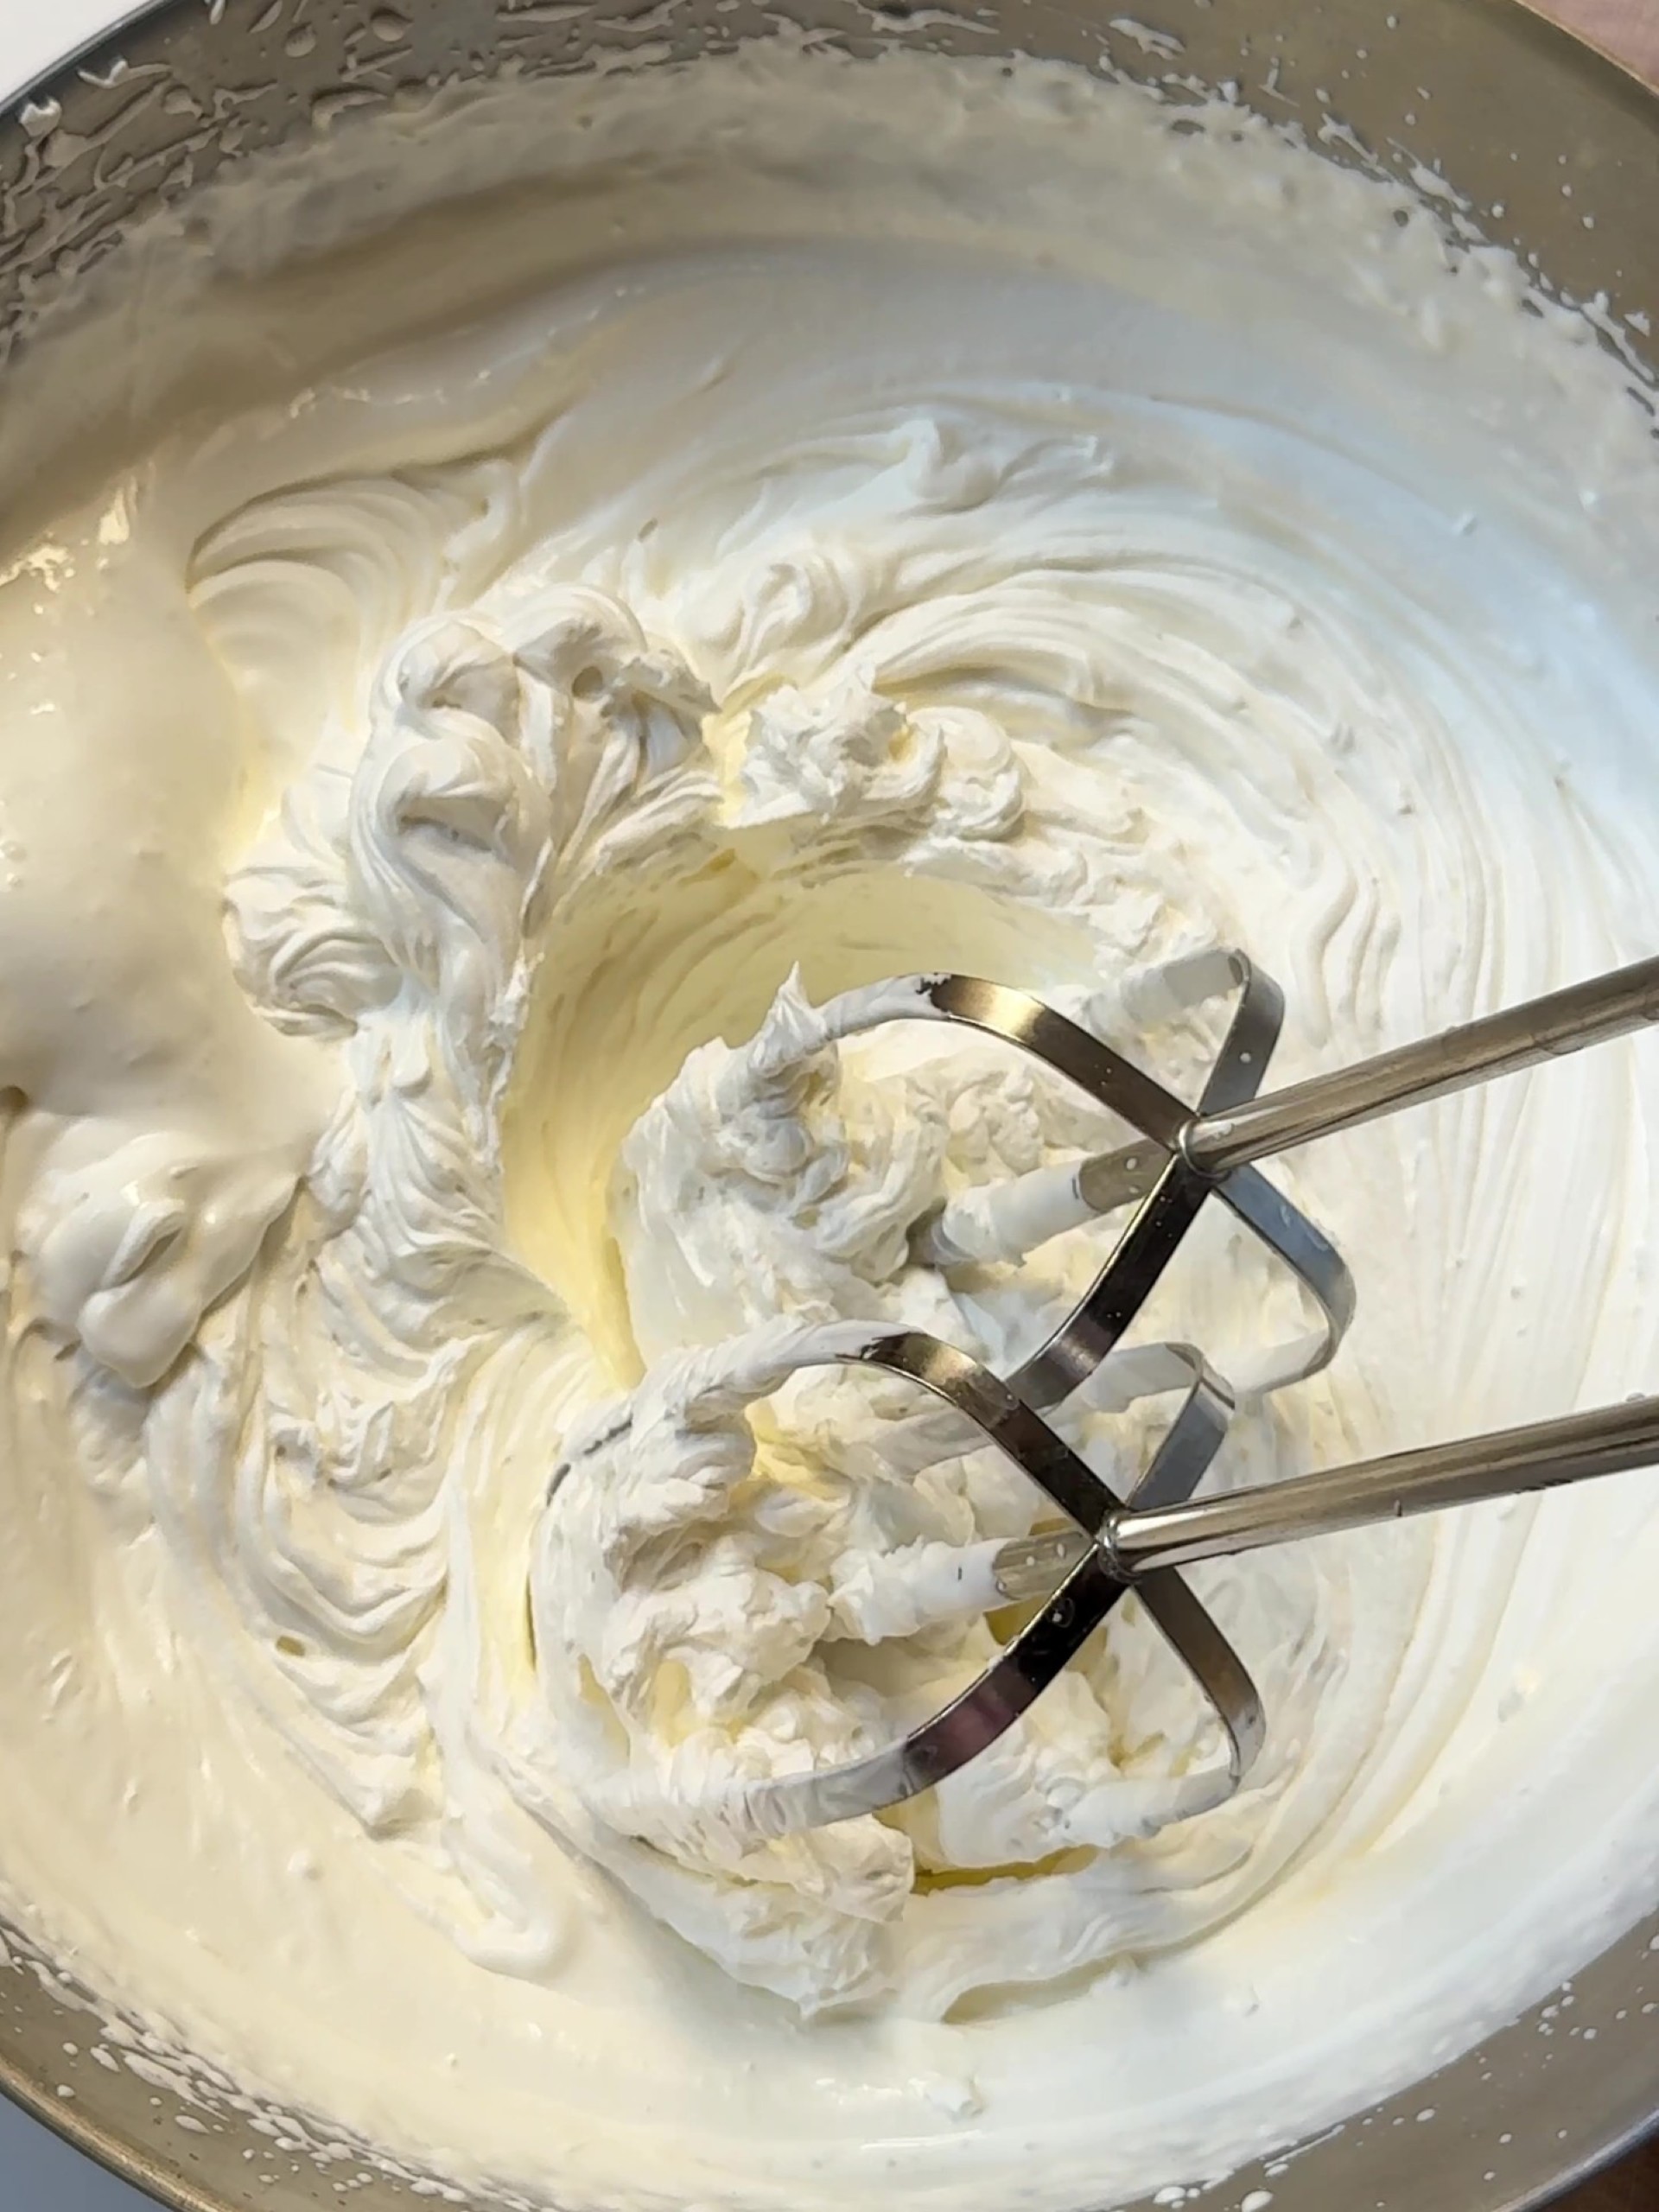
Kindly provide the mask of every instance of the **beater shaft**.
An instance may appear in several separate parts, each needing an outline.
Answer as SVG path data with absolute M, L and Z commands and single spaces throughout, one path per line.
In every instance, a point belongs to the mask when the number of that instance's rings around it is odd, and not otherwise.
M 1615 1038 L 1659 1019 L 1659 958 L 1655 957 L 1247 1103 L 1223 1113 L 1196 1116 L 1179 1141 L 1190 1165 L 1212 1178 L 1318 1138 Z
M 1114 1573 L 1128 1580 L 1160 1569 L 1629 1471 L 1659 1462 L 1659 1397 L 1646 1396 L 1559 1419 L 1407 1451 L 1223 1495 L 1144 1509 L 1123 1508 L 1109 1516 L 1094 1543 Z M 1010 1601 L 1046 1591 L 1091 1547 L 1078 1532 L 1058 1530 L 1005 1547 L 993 1567 L 998 1589 Z
M 1615 1038 L 1659 1019 L 1659 957 L 1649 958 L 1336 1071 L 1220 1109 L 1194 1111 L 1173 1138 L 1187 1166 L 1211 1180 L 1298 1146 Z M 917 1224 L 911 1246 L 918 1262 L 949 1268 L 972 1262 L 1014 1261 L 1059 1234 L 1143 1198 L 1156 1181 L 1166 1154 L 1145 1136 L 1128 1146 L 1062 1167 L 1042 1168 L 950 1201 Z

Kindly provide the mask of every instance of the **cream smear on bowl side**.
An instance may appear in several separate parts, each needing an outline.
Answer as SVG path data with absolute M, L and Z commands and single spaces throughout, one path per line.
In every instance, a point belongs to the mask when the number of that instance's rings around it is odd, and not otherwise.
M 1133 1607 L 1001 1752 L 903 1816 L 757 1847 L 696 1811 L 724 1774 L 836 1753 L 977 1666 L 988 1628 L 922 1632 L 891 1609 L 894 1557 L 1017 1530 L 1031 1502 L 968 1461 L 903 1479 L 900 1408 L 825 1386 L 743 1423 L 688 1418 L 686 1376 L 719 1398 L 723 1341 L 776 1315 L 906 1318 L 1001 1359 L 1029 1344 L 1103 1247 L 1091 1233 L 965 1285 L 907 1265 L 906 1229 L 935 1198 L 1100 1142 L 1100 1120 L 978 1046 L 826 1045 L 816 1004 L 890 971 L 949 964 L 1046 991 L 1190 1087 L 1214 1038 L 1136 988 L 1159 959 L 1236 942 L 1287 988 L 1287 1079 L 1653 950 L 1659 470 L 1633 374 L 1496 251 L 1452 246 L 1427 207 L 1219 106 L 1178 110 L 1054 65 L 814 56 L 784 49 L 435 102 L 204 201 L 219 284 L 161 236 L 148 257 L 16 371 L 0 460 L 36 521 L 0 550 L 0 1057 L 11 1272 L 0 1497 L 0 1714 L 10 1784 L 0 1853 L 5 1910 L 165 2043 L 464 2183 L 485 2176 L 564 2202 L 841 2206 L 871 2190 L 1062 2207 L 1220 2175 L 1416 2079 L 1571 1972 L 1647 1906 L 1659 1796 L 1646 1746 L 1659 1499 L 1650 1477 L 1211 1567 L 1201 1586 L 1265 1688 L 1273 1738 L 1249 1789 L 1207 1810 L 1205 1713 Z M 1651 1376 L 1654 1057 L 1641 1042 L 1355 1135 L 1274 1170 L 1355 1264 L 1361 1319 L 1330 1376 L 1244 1417 L 1218 1473 L 1232 1482 L 1610 1398 Z M 1275 1319 L 1261 1262 L 1218 1229 L 1160 1310 L 1221 1352 Z M 645 1376 L 652 1450 L 547 1496 L 564 1440 Z M 66 365 L 108 357 L 122 315 L 125 404 L 65 420 Z M 1103 1461 L 1134 1462 L 1149 1424 L 1096 1410 L 1081 1433 Z M 374 182 L 395 224 L 332 259 Z

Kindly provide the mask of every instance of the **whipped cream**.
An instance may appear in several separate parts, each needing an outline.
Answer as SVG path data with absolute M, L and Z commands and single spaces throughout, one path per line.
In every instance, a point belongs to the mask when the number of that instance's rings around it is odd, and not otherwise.
M 1237 943 L 1287 987 L 1286 1080 L 1653 949 L 1658 489 L 1649 393 L 1586 325 L 1402 188 L 1335 168 L 1235 110 L 1182 108 L 1043 64 L 843 60 L 773 46 L 715 62 L 453 97 L 206 199 L 188 250 L 162 232 L 60 332 L 15 378 L 0 465 L 34 486 L 0 557 L 0 1063 L 11 1258 L 0 1510 L 0 1711 L 10 1777 L 0 1900 L 156 2040 L 467 2185 L 487 2177 L 572 2206 L 661 2199 L 837 2209 L 874 2188 L 1059 2207 L 1220 2176 L 1421 2075 L 1572 1970 L 1648 1904 L 1659 1806 L 1646 1707 L 1659 1511 L 1652 1478 L 1213 1565 L 1194 1577 L 1265 1692 L 1268 1753 L 1228 1802 L 1207 1709 L 1133 1603 L 1017 1732 L 902 1815 L 769 1843 L 733 1815 L 734 1784 L 864 1750 L 937 1708 L 995 1649 L 975 1565 L 1035 1512 L 1022 1481 L 887 1380 L 786 1370 L 801 1325 L 906 1321 L 1009 1365 L 1039 1342 L 1105 1249 L 1097 1227 L 948 1276 L 915 1262 L 911 1232 L 937 1204 L 1111 1142 L 1109 1119 L 992 1046 L 913 1026 L 842 1038 L 818 1010 L 837 991 L 914 969 L 960 968 L 1043 993 L 1191 1094 L 1216 1035 L 1147 982 L 1167 959 Z M 1642 1042 L 1351 1135 L 1273 1170 L 1355 1265 L 1360 1319 L 1329 1374 L 1245 1409 L 1216 1476 L 1233 1484 L 1611 1397 L 1652 1379 L 1655 1059 Z M 1208 1220 L 1145 1319 L 1244 1367 L 1302 1318 L 1258 1249 Z M 1068 1433 L 1127 1488 L 1168 1410 L 1107 1389 L 1067 1411 Z M 109 423 L 58 427 L 67 362 L 107 353 L 110 313 L 142 367 Z

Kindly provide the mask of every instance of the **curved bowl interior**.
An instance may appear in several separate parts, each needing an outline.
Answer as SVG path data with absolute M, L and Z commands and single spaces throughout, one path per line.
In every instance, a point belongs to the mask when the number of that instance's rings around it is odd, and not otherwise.
M 592 8 L 537 9 L 503 0 L 337 0 L 321 11 L 300 0 L 170 0 L 65 65 L 35 96 L 60 103 L 59 159 L 42 157 L 38 112 L 0 117 L 0 362 L 26 337 L 43 280 L 83 271 L 143 217 L 223 168 L 327 121 L 353 130 L 402 92 L 506 66 L 544 74 L 641 43 L 678 57 L 767 32 L 785 15 L 863 50 L 887 41 L 986 52 L 991 26 L 1001 48 L 1115 65 L 1131 76 L 1195 78 L 1312 133 L 1333 112 L 1351 134 L 1326 139 L 1332 158 L 1433 167 L 1465 199 L 1487 235 L 1535 256 L 1551 283 L 1580 300 L 1604 294 L 1617 315 L 1659 318 L 1659 97 L 1509 0 L 1136 0 L 1135 22 L 1078 0 L 1000 0 L 963 10 L 960 29 L 944 8 L 836 1 L 601 0 Z M 1211 2212 L 1258 2212 L 1262 2190 L 1281 2212 L 1522 2212 L 1625 2146 L 1658 2116 L 1659 1920 L 1635 1930 L 1578 1978 L 1567 2010 L 1542 2008 L 1389 2105 L 1208 2195 Z M 73 1980 L 0 1925 L 0 2087 L 83 2149 L 170 2204 L 195 2212 L 291 2212 L 340 2203 L 337 2181 L 228 2115 L 206 2125 L 125 2067 L 111 2071 L 64 2055 L 87 2037 Z M 408 2202 L 408 2185 L 375 2180 L 352 2191 L 359 2212 L 389 2212 Z M 1147 29 L 1179 40 L 1179 54 L 1159 50 Z

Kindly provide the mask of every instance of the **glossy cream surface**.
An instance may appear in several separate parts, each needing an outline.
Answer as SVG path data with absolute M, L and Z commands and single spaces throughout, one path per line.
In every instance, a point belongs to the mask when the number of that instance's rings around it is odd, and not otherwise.
M 729 1818 L 730 1787 L 883 1741 L 961 1687 L 1007 1625 L 950 1613 L 961 1560 L 1031 1526 L 1037 1503 L 1007 1469 L 923 1439 L 903 1390 L 817 1375 L 741 1410 L 795 1323 L 903 1320 L 1010 1365 L 1087 1282 L 1110 1232 L 1071 1231 L 1022 1266 L 918 1267 L 910 1232 L 936 1203 L 1115 1141 L 1109 1117 L 990 1045 L 902 1024 L 842 1044 L 817 1012 L 832 993 L 916 968 L 959 968 L 1038 991 L 1193 1093 L 1221 1017 L 1170 1007 L 1160 963 L 1238 944 L 1286 988 L 1285 1080 L 1654 950 L 1659 486 L 1647 396 L 1615 349 L 1403 188 L 1338 169 L 1235 110 L 1176 108 L 1058 67 L 899 56 L 857 65 L 779 45 L 726 60 L 441 99 L 206 197 L 195 236 L 156 233 L 16 370 L 0 445 L 16 523 L 0 550 L 0 1191 L 11 1256 L 0 1468 L 0 1904 L 108 1999 L 110 2051 L 215 2096 L 313 2113 L 404 2163 L 566 2205 L 1106 2204 L 1222 2176 L 1425 2075 L 1573 1970 L 1649 1904 L 1659 1805 L 1649 1723 L 1659 1497 L 1649 1477 L 1209 1567 L 1193 1577 L 1262 1686 L 1269 1748 L 1229 1802 L 1207 1709 L 1135 1605 L 995 1752 L 902 1815 L 769 1844 Z M 1273 1172 L 1350 1258 L 1360 1318 L 1328 1375 L 1243 1409 L 1213 1478 L 1230 1484 L 1613 1398 L 1652 1381 L 1656 1061 L 1639 1041 L 1291 1156 Z M 1307 1319 L 1247 1237 L 1207 1221 L 1146 1317 L 1247 1376 Z M 1170 1405 L 1077 1404 L 1067 1431 L 1127 1489 Z

